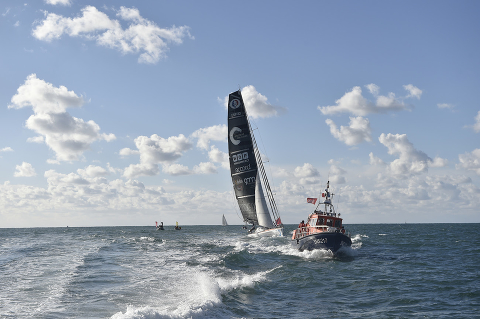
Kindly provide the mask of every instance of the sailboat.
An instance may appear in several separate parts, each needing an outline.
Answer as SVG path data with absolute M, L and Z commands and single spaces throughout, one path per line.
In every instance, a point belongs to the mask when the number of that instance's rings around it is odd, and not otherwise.
M 224 215 L 222 215 L 222 226 L 228 226 L 228 224 Z
M 269 185 L 267 177 L 255 139 L 251 128 L 246 110 L 240 90 L 229 94 L 228 109 L 228 145 L 231 176 L 236 199 L 245 223 L 253 226 L 247 233 L 261 236 L 283 236 L 283 227 L 273 195 Z

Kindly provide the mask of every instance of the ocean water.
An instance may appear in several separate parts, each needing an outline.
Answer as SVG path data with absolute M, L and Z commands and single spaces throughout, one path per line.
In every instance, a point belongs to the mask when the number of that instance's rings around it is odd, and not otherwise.
M 286 225 L 286 236 L 279 238 L 248 238 L 240 226 L 183 226 L 181 231 L 174 231 L 172 226 L 167 226 L 165 231 L 156 231 L 154 227 L 128 227 L 0 229 L 0 318 L 290 318 L 480 318 L 480 224 L 367 224 L 363 225 L 346 225 L 354 243 L 337 258 L 327 251 L 299 252 L 290 246 L 290 237 L 295 225 Z

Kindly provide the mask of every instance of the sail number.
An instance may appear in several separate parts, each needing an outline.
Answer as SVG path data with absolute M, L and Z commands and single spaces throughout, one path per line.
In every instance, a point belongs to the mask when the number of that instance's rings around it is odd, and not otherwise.
M 316 244 L 326 244 L 327 242 L 327 238 L 317 238 L 319 239 L 315 239 L 314 242 Z

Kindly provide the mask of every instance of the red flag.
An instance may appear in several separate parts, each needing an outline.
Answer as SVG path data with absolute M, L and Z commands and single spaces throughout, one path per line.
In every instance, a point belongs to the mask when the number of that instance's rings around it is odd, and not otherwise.
M 282 224 L 280 217 L 276 220 L 276 225 L 278 226 Z
M 307 198 L 307 203 L 310 203 L 315 204 L 317 200 L 317 198 Z

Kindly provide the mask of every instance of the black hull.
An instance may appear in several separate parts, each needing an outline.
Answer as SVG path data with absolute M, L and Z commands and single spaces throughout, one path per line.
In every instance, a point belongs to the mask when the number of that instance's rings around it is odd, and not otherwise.
M 300 251 L 308 250 L 310 251 L 316 249 L 326 249 L 330 250 L 334 253 L 338 251 L 341 247 L 350 246 L 352 243 L 350 238 L 344 234 L 335 232 L 335 233 L 324 232 L 306 236 L 297 240 L 292 240 L 292 244 Z

